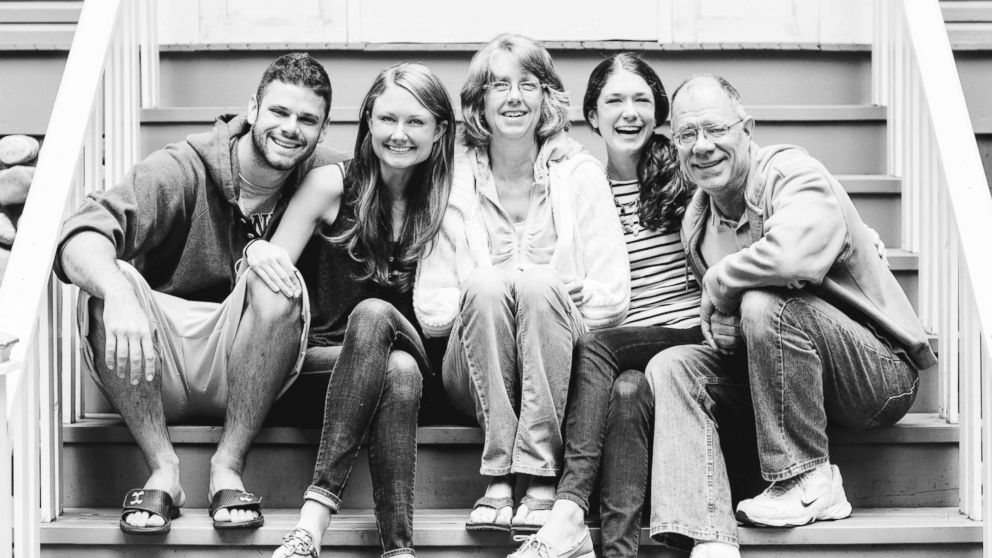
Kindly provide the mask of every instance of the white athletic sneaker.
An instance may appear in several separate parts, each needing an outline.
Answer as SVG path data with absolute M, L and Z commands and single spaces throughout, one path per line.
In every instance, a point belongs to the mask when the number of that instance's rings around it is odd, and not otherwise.
M 820 520 L 834 520 L 846 518 L 851 514 L 852 508 L 846 497 L 842 484 L 841 475 L 837 466 L 825 463 L 812 470 L 787 480 L 773 483 L 763 492 L 755 498 L 743 500 L 738 504 L 736 516 L 739 521 L 750 525 L 780 527 L 789 527 L 805 525 Z

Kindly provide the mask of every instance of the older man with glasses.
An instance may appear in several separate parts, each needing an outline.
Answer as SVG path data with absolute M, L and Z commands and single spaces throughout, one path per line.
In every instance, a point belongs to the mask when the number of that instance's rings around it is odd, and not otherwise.
M 744 110 L 739 93 L 722 77 L 699 74 L 688 79 L 672 95 L 672 129 L 683 176 L 699 188 L 684 215 L 682 234 L 691 268 L 702 286 L 701 319 L 705 345 L 675 347 L 656 355 L 646 370 L 656 398 L 652 494 L 651 535 L 674 547 L 692 548 L 692 557 L 739 557 L 737 523 L 783 527 L 844 518 L 851 514 L 838 467 L 830 464 L 827 425 L 863 430 L 894 423 L 907 412 L 915 399 L 919 371 L 937 362 L 913 308 L 878 252 L 875 233 L 863 223 L 844 189 L 822 164 L 798 147 L 783 145 L 760 147 L 751 140 L 756 122 Z M 728 431 L 717 427 L 751 422 L 752 415 L 762 478 L 771 483 L 760 495 L 739 502 L 735 516 L 720 436 Z

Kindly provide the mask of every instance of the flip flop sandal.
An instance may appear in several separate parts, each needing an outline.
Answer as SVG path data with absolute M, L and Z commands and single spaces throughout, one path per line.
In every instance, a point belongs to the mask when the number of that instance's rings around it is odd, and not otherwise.
M 506 532 L 510 531 L 510 525 L 509 521 L 503 522 L 499 521 L 503 509 L 508 508 L 512 511 L 513 499 L 509 497 L 491 497 L 483 496 L 477 500 L 473 507 L 473 511 L 481 507 L 488 507 L 497 511 L 496 516 L 492 522 L 474 522 L 466 521 L 465 528 L 470 531 L 501 531 Z
M 513 538 L 518 542 L 524 540 L 528 536 L 537 532 L 544 524 L 524 523 L 511 522 L 511 530 Z M 527 506 L 529 516 L 531 512 L 538 511 L 551 510 L 555 501 L 554 499 L 540 499 L 525 495 L 521 500 L 520 504 Z
M 282 555 L 288 557 L 297 556 L 302 556 L 310 558 L 318 558 L 320 552 L 313 543 L 313 537 L 311 533 L 301 528 L 296 528 L 282 538 L 283 541 L 281 546 L 276 551 L 283 549 L 290 551 L 290 554 Z
M 171 529 L 171 520 L 180 516 L 180 509 L 174 506 L 171 495 L 166 491 L 151 489 L 136 488 L 128 491 L 122 505 L 121 518 L 119 524 L 122 531 L 128 534 L 155 535 L 168 534 Z M 126 522 L 125 517 L 134 512 L 144 512 L 160 516 L 164 519 L 164 524 L 160 526 L 142 527 L 133 526 Z
M 218 530 L 237 529 L 249 529 L 261 527 L 264 523 L 264 517 L 261 512 L 261 497 L 242 490 L 230 489 L 223 489 L 217 491 L 211 498 L 209 514 L 212 519 L 216 512 L 223 509 L 231 509 L 235 508 L 255 511 L 260 515 L 253 520 L 242 522 L 218 521 L 214 518 L 213 527 Z

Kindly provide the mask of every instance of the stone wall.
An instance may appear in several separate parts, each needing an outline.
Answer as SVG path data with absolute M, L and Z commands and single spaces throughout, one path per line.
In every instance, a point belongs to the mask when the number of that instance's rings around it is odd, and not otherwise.
M 14 241 L 18 222 L 32 182 L 40 144 L 38 140 L 30 136 L 18 135 L 11 135 L 0 138 L 0 283 L 3 277 Z

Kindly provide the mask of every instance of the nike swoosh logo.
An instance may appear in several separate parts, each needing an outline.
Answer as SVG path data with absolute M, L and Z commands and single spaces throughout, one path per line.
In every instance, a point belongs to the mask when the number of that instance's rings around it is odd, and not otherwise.
M 825 496 L 827 495 L 825 494 L 822 494 L 808 502 L 805 498 L 801 498 L 800 502 L 803 507 L 806 508 L 810 506 L 818 501 Z

